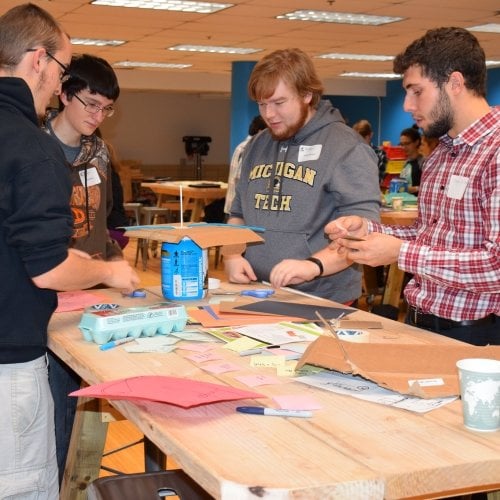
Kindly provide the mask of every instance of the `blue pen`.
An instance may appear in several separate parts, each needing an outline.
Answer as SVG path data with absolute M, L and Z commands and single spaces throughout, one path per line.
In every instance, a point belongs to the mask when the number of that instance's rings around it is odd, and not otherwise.
M 135 340 L 135 338 L 133 337 L 124 337 L 126 338 L 119 339 L 112 341 L 106 343 L 99 346 L 99 349 L 105 351 L 103 350 L 108 350 L 113 348 L 119 345 L 130 342 Z
M 236 411 L 247 414 L 259 415 L 272 416 L 295 417 L 309 418 L 313 416 L 312 411 L 302 410 L 297 410 L 277 409 L 261 407 L 236 407 Z

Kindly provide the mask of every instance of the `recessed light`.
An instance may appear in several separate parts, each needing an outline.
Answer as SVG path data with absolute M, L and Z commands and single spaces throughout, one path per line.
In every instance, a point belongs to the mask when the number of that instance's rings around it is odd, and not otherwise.
M 403 17 L 378 16 L 350 13 L 344 13 L 324 11 L 304 10 L 299 10 L 292 12 L 281 15 L 275 17 L 278 19 L 295 20 L 307 21 L 326 22 L 348 24 L 375 25 L 380 25 L 403 20 Z
M 488 23 L 490 24 L 479 25 L 467 28 L 467 30 L 471 31 L 480 32 L 496 33 L 500 33 L 500 24 L 496 23 Z
M 322 54 L 315 56 L 316 58 L 346 60 L 352 60 L 375 61 L 390 61 L 394 59 L 394 56 L 376 55 L 353 54 L 345 53 L 328 53 L 326 54 Z
M 391 79 L 399 79 L 403 77 L 399 74 L 391 73 L 377 73 L 357 72 L 345 72 L 339 75 L 343 77 L 364 78 L 368 78 Z
M 78 38 L 71 38 L 71 43 L 74 45 L 100 46 L 117 46 L 122 45 L 126 43 L 126 41 L 120 40 L 106 40 L 100 39 Z
M 245 48 L 218 46 L 192 45 L 176 45 L 168 48 L 168 50 L 184 51 L 191 52 L 217 53 L 224 54 L 250 54 L 258 52 L 263 49 Z
M 210 14 L 233 6 L 235 4 L 227 3 L 218 3 L 191 1 L 171 0 L 95 0 L 90 3 L 95 5 L 119 7 L 124 7 L 150 9 L 189 12 Z
M 142 68 L 150 68 L 173 69 L 182 69 L 187 68 L 193 66 L 190 64 L 166 63 L 145 62 L 135 61 L 120 61 L 113 64 L 114 67 L 121 68 L 135 68 L 133 67 Z

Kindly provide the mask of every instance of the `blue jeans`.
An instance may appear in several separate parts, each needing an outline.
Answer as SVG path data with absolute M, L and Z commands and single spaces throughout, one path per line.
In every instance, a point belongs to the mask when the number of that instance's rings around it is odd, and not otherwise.
M 46 356 L 28 362 L 11 364 L 0 364 L 0 399 L 1 403 L 0 418 L 0 498 L 7 498 L 11 500 L 57 500 L 59 495 L 53 411 L 54 409 L 49 387 Z
M 62 361 L 49 351 L 49 378 L 50 388 L 54 402 L 54 414 L 56 441 L 57 461 L 59 471 L 59 483 L 62 482 L 71 436 L 77 406 L 78 398 L 68 396 L 68 394 L 80 388 L 81 382 L 81 378 L 70 368 Z

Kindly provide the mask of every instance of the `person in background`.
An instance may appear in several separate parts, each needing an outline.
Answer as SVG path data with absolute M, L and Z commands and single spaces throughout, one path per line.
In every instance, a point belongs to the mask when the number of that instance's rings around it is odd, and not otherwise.
M 234 198 L 236 186 L 241 174 L 241 162 L 243 153 L 245 148 L 253 137 L 260 131 L 266 128 L 266 124 L 260 115 L 256 115 L 252 120 L 249 126 L 248 135 L 243 141 L 236 146 L 232 156 L 229 170 L 228 183 L 228 187 L 225 201 L 224 210 L 225 214 L 230 215 L 231 205 Z
M 72 247 L 85 252 L 94 258 L 108 261 L 124 259 L 119 245 L 111 239 L 107 227 L 107 218 L 113 203 L 110 159 L 108 149 L 97 131 L 104 119 L 113 115 L 115 102 L 119 95 L 120 90 L 116 76 L 111 66 L 104 59 L 91 55 L 83 54 L 73 56 L 68 69 L 69 78 L 63 82 L 59 98 L 60 110 L 48 110 L 42 127 L 62 149 L 66 158 L 73 185 L 71 204 L 74 220 Z M 49 377 L 55 408 L 57 453 L 61 481 L 69 446 L 77 402 L 77 398 L 68 397 L 69 393 L 78 389 L 81 384 L 81 378 L 63 362 L 49 352 L 50 366 Z
M 357 133 L 345 124 L 339 113 L 328 100 L 321 100 L 323 88 L 310 57 L 301 50 L 296 48 L 276 51 L 261 59 L 253 69 L 248 86 L 250 97 L 258 103 L 260 113 L 268 127 L 254 137 L 243 152 L 241 173 L 228 223 L 265 227 L 263 244 L 248 246 L 243 256 L 241 249 L 223 248 L 225 268 L 231 282 L 246 283 L 257 280 L 269 280 L 274 288 L 291 285 L 304 292 L 346 303 L 354 302 L 361 294 L 361 267 L 351 265 L 352 261 L 337 253 L 329 250 L 324 234 L 324 225 L 330 220 L 354 210 L 357 214 L 378 219 L 380 203 L 376 155 Z
M 368 120 L 359 120 L 354 124 L 352 128 L 361 135 L 364 141 L 371 146 L 377 156 L 378 161 L 379 183 L 383 181 L 386 171 L 387 164 L 388 160 L 387 155 L 384 150 L 372 144 L 373 134 L 373 130 L 371 125 Z
M 397 262 L 399 268 L 414 275 L 403 292 L 408 305 L 407 323 L 465 342 L 477 345 L 500 344 L 500 111 L 500 107 L 490 107 L 486 98 L 486 73 L 485 54 L 476 37 L 464 28 L 445 27 L 430 30 L 395 58 L 394 71 L 403 75 L 403 85 L 406 90 L 404 109 L 412 114 L 413 118 L 426 135 L 439 137 L 439 144 L 425 163 L 418 202 L 418 218 L 412 227 L 387 226 L 356 216 L 341 217 L 328 224 L 325 229 L 330 239 L 354 261 L 372 266 Z M 367 240 L 362 242 L 349 241 L 343 238 L 347 233 Z
M 107 141 L 105 141 L 109 153 L 112 191 L 112 208 L 107 217 L 107 226 L 111 239 L 117 242 L 121 249 L 123 250 L 129 242 L 129 238 L 124 235 L 125 230 L 121 228 L 129 225 L 129 219 L 127 216 L 123 205 L 124 201 L 123 189 L 119 173 L 120 169 L 120 163 L 114 147 Z
M 439 144 L 439 138 L 426 136 L 424 133 L 421 138 L 421 142 L 419 152 L 422 157 L 424 162 L 430 155 Z
M 421 176 L 421 169 L 423 158 L 419 152 L 421 141 L 421 137 L 417 128 L 411 127 L 403 130 L 400 135 L 400 144 L 404 150 L 406 155 L 406 162 L 400 174 L 400 178 L 406 180 L 408 184 L 408 192 L 413 194 L 418 195 Z
M 20 4 L 0 16 L 0 255 L 0 278 L 5 290 L 0 296 L 0 398 L 2 406 L 0 413 L 1 442 L 0 469 L 0 489 L 2 498 L 36 498 L 42 500 L 59 499 L 53 407 L 47 372 L 47 336 L 48 322 L 57 305 L 57 290 L 77 290 L 91 287 L 101 282 L 128 292 L 135 290 L 139 281 L 135 271 L 125 262 L 107 262 L 92 260 L 89 255 L 69 248 L 73 227 L 73 220 L 70 208 L 71 181 L 63 153 L 54 141 L 39 128 L 39 122 L 52 96 L 60 93 L 62 81 L 67 78 L 67 67 L 71 59 L 71 43 L 64 30 L 48 12 L 33 4 Z

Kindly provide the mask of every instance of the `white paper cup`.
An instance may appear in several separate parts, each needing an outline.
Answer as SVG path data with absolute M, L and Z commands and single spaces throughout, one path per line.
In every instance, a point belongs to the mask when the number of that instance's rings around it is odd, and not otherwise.
M 458 360 L 457 364 L 462 403 L 464 426 L 472 430 L 486 432 L 491 432 L 500 430 L 500 361 L 492 359 L 471 358 L 471 359 Z
M 392 200 L 392 204 L 393 210 L 399 211 L 403 209 L 403 201 L 404 201 L 402 197 L 393 197 Z

